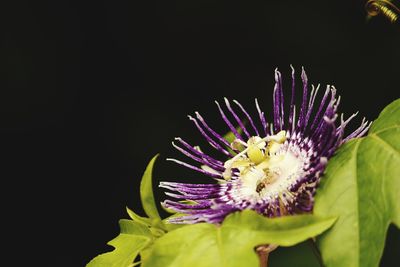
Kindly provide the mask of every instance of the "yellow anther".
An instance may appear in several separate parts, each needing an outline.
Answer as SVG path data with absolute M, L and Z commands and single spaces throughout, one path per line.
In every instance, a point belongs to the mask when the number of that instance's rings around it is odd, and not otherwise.
M 270 156 L 275 154 L 279 149 L 281 146 L 282 145 L 276 142 L 272 141 L 270 142 L 269 142 L 266 150 L 266 154 Z
M 263 138 L 263 139 L 257 136 L 254 136 L 250 138 L 249 139 L 247 142 L 247 146 L 255 146 L 261 149 L 264 149 L 266 145 L 266 139 L 270 138 L 269 137 Z
M 266 150 L 266 155 L 274 155 L 280 149 L 282 142 L 283 144 L 286 140 L 286 133 L 285 131 L 281 131 L 276 135 L 274 136 L 275 138 L 269 142 L 268 143 Z
M 269 165 L 268 159 L 269 161 L 268 153 L 271 154 L 276 152 L 280 149 L 280 145 L 285 142 L 286 138 L 286 132 L 281 130 L 278 134 L 269 136 L 262 138 L 258 136 L 254 136 L 250 138 L 246 143 L 241 140 L 237 139 L 231 143 L 231 148 L 241 151 L 229 160 L 224 163 L 225 170 L 222 177 L 226 180 L 230 180 L 232 177 L 232 169 L 237 168 L 242 174 L 247 173 L 247 171 L 255 166 L 260 165 L 260 170 L 267 169 Z
M 249 167 L 252 163 L 248 159 L 242 158 L 244 159 L 239 159 L 232 163 L 231 168 L 238 168 Z
M 275 135 L 278 138 L 274 140 L 276 142 L 280 144 L 284 143 L 285 142 L 287 138 L 286 137 L 286 131 L 283 130 L 279 132 L 279 133 Z
M 268 158 L 265 158 L 262 162 L 257 165 L 257 168 L 261 169 L 265 171 L 269 171 L 267 170 L 269 169 L 271 164 L 270 163 L 270 158 L 266 157 Z
M 262 162 L 265 158 L 265 156 L 262 150 L 259 148 L 255 146 L 251 146 L 247 152 L 248 157 L 254 164 L 258 164 Z

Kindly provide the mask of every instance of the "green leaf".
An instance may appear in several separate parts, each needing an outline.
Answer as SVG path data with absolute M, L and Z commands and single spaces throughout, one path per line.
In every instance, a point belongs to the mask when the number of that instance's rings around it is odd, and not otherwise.
M 151 241 L 151 234 L 148 228 L 140 224 L 134 222 L 130 220 L 120 220 L 120 224 L 121 232 L 119 236 L 109 242 L 108 244 L 116 248 L 113 251 L 106 253 L 100 255 L 96 257 L 85 266 L 89 267 L 126 267 L 131 266 L 133 262 L 141 250 L 147 246 Z
M 149 218 L 145 217 L 143 217 L 137 214 L 133 211 L 126 207 L 127 212 L 130 218 L 134 221 L 143 225 L 147 226 L 151 226 L 151 220 Z
M 400 120 L 399 116 L 400 112 L 400 99 L 397 99 L 386 107 L 381 113 L 378 118 L 373 124 L 369 132 L 372 133 L 383 132 L 381 131 L 391 130 L 394 128 L 399 128 L 400 124 Z
M 158 156 L 159 155 L 155 155 L 151 160 L 146 168 L 146 169 L 142 178 L 140 186 L 140 194 L 143 207 L 145 212 L 151 219 L 155 219 L 157 221 L 161 221 L 156 205 L 153 193 L 152 178 L 152 172 L 154 164 Z
M 328 231 L 321 236 L 318 243 L 326 266 L 344 266 L 361 267 L 378 266 L 384 248 L 386 232 L 391 221 L 400 228 L 400 100 L 396 100 L 382 111 L 379 117 L 373 124 L 369 133 L 366 137 L 350 141 L 341 147 L 335 156 L 330 160 L 316 195 L 314 213 L 320 216 L 339 216 L 337 223 Z
M 150 253 L 146 262 L 144 262 L 143 267 L 212 267 L 216 266 L 223 267 L 240 267 L 245 266 L 254 267 L 258 266 L 258 258 L 254 250 L 254 246 L 262 244 L 273 244 L 285 246 L 290 246 L 322 233 L 334 223 L 335 219 L 322 219 L 312 215 L 302 215 L 292 216 L 270 219 L 260 215 L 253 211 L 247 210 L 246 211 L 234 213 L 226 218 L 221 226 L 217 226 L 212 224 L 202 223 L 185 226 L 170 232 L 155 241 L 154 246 Z

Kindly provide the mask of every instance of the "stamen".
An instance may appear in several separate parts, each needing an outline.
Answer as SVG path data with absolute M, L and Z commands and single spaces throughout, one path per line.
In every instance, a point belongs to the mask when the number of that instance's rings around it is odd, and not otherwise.
M 267 136 L 254 143 L 253 146 L 256 146 L 264 142 L 274 141 L 280 143 L 286 138 L 285 135 L 285 131 L 281 131 L 276 135 Z M 225 162 L 224 167 L 228 169 L 234 161 L 241 157 L 250 150 L 252 146 L 248 146 L 248 147 L 236 155 L 231 159 Z
M 313 206 L 313 197 L 325 169 L 328 160 L 339 146 L 349 139 L 364 135 L 371 124 L 367 121 L 363 120 L 358 128 L 345 138 L 344 129 L 356 114 L 352 115 L 344 121 L 342 114 L 340 122 L 336 123 L 338 106 L 341 98 L 336 95 L 336 89 L 332 86 L 328 85 L 321 99 L 317 102 L 319 86 L 308 89 L 308 80 L 303 67 L 301 75 L 303 90 L 297 112 L 295 102 L 295 80 L 294 69 L 292 65 L 292 92 L 289 104 L 288 119 L 284 115 L 284 104 L 282 78 L 279 71 L 275 70 L 275 86 L 273 96 L 273 121 L 267 123 L 264 113 L 255 98 L 256 113 L 259 120 L 254 120 L 238 101 L 232 100 L 242 113 L 236 113 L 228 99 L 224 98 L 226 112 L 217 102 L 222 118 L 237 139 L 230 143 L 208 126 L 198 112 L 191 119 L 209 144 L 228 157 L 218 160 L 201 151 L 198 147 L 190 145 L 178 137 L 173 146 L 187 157 L 199 163 L 199 167 L 174 159 L 167 159 L 213 178 L 214 184 L 161 183 L 159 186 L 171 191 L 167 194 L 177 200 L 165 201 L 162 206 L 184 214 L 183 216 L 170 219 L 171 223 L 196 223 L 200 222 L 219 223 L 230 213 L 246 209 L 251 209 L 266 216 L 271 217 L 311 211 Z M 247 117 L 248 127 L 238 116 Z M 238 129 L 233 126 L 237 124 L 244 131 L 239 133 Z M 227 117 L 228 113 L 233 116 L 231 122 Z M 256 124 L 261 123 L 262 130 Z

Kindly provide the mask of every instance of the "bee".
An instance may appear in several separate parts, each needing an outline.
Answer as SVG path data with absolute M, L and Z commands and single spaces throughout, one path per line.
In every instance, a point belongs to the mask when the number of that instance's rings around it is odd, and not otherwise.
M 256 192 L 260 194 L 261 192 L 262 191 L 271 184 L 276 181 L 278 174 L 277 176 L 277 172 L 272 171 L 268 169 L 264 170 L 264 178 L 259 181 L 256 187 Z
M 267 188 L 265 187 L 269 184 L 268 183 L 263 181 L 259 183 L 258 184 L 256 188 L 256 192 L 259 193 L 265 188 Z

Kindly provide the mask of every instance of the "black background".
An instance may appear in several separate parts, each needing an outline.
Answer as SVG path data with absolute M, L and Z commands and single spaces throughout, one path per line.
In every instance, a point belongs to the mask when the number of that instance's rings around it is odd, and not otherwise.
M 194 143 L 205 143 L 186 116 L 198 109 L 219 132 L 228 131 L 221 122 L 213 101 L 224 97 L 235 98 L 254 113 L 254 97 L 258 98 L 267 114 L 271 110 L 274 68 L 278 67 L 284 75 L 284 84 L 289 84 L 290 63 L 299 71 L 304 66 L 312 83 L 334 84 L 342 97 L 341 110 L 348 115 L 355 111 L 373 121 L 387 104 L 399 97 L 400 26 L 377 16 L 367 23 L 363 1 L 192 1 L 84 1 L 12 2 L 12 6 L 4 10 L 1 57 L 1 152 L 5 156 L 2 162 L 2 200 L 3 242 L 13 263 L 6 266 L 83 266 L 94 256 L 109 249 L 105 243 L 118 234 L 118 219 L 126 218 L 125 205 L 141 213 L 138 187 L 141 175 L 149 159 L 157 153 L 162 153 L 155 170 L 155 181 L 205 179 L 165 161 L 165 157 L 179 157 L 170 144 L 174 136 L 181 136 Z M 399 231 L 391 227 L 391 235 L 382 266 L 396 266 L 391 261 L 399 247 Z M 157 195 L 162 198 L 161 191 L 157 189 Z

